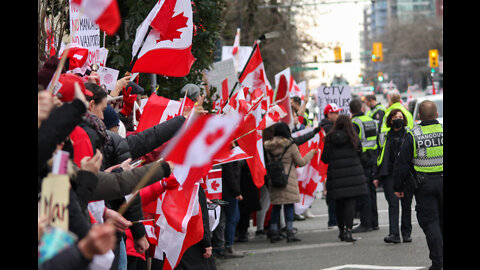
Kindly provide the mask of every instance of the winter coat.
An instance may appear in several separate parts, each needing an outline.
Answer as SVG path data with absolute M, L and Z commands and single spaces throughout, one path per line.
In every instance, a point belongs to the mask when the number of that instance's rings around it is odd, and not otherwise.
M 393 130 L 395 129 L 390 129 L 387 133 L 383 148 L 382 147 L 383 155 L 383 159 L 379 167 L 377 162 L 374 170 L 374 179 L 378 179 L 380 180 L 389 175 L 393 177 L 394 164 L 399 154 L 401 146 L 406 137 L 407 133 L 406 129 L 403 128 L 398 131 Z M 378 158 L 381 159 L 381 151 Z
M 275 136 L 272 140 L 269 140 L 264 143 L 264 147 L 265 151 L 269 151 L 270 155 L 274 158 L 278 158 L 283 152 L 285 148 L 291 144 L 282 159 L 282 162 L 284 166 L 285 173 L 287 175 L 291 164 L 292 164 L 288 180 L 287 186 L 283 188 L 278 188 L 272 187 L 271 183 L 268 184 L 269 188 L 271 204 L 277 205 L 280 204 L 292 204 L 300 201 L 298 182 L 297 178 L 298 178 L 295 166 L 303 167 L 313 158 L 314 152 L 312 151 L 302 157 L 296 144 L 292 144 L 292 141 L 282 137 Z
M 76 99 L 71 102 L 63 104 L 61 107 L 53 109 L 48 118 L 44 121 L 38 129 L 38 136 L 37 134 L 38 142 L 37 146 L 38 148 L 38 155 L 37 159 L 38 165 L 38 171 L 41 171 L 48 159 L 50 159 L 58 144 L 64 141 L 67 137 L 74 129 L 77 124 L 82 120 L 82 115 L 86 112 L 86 108 L 82 101 Z
M 354 197 L 366 194 L 367 192 L 366 180 L 361 162 L 362 147 L 359 141 L 357 150 L 355 150 L 348 137 L 345 131 L 341 130 L 337 130 L 327 135 L 321 159 L 326 164 L 328 164 L 327 177 L 326 183 L 327 193 L 331 199 L 336 199 L 350 197 Z
M 95 174 L 98 178 L 98 182 L 89 201 L 100 200 L 112 200 L 120 198 L 128 194 L 130 194 L 135 187 L 154 164 L 153 162 L 140 167 L 135 168 L 131 170 L 118 173 L 113 173 L 99 172 Z M 147 185 L 153 184 L 153 183 L 162 179 L 170 174 L 170 168 L 168 164 L 164 162 L 155 172 L 149 180 Z
M 222 199 L 230 198 L 234 198 L 241 194 L 240 183 L 241 163 L 238 161 L 234 162 L 226 163 L 221 165 L 222 169 Z
M 241 194 L 244 200 L 239 201 L 239 209 L 242 217 L 242 213 L 249 213 L 261 210 L 260 200 L 259 195 L 259 190 L 253 181 L 250 170 L 248 164 L 245 159 L 240 162 L 240 186 Z

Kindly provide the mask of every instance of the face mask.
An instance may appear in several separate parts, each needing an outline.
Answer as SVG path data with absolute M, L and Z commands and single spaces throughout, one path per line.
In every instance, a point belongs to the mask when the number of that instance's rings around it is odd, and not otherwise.
M 403 127 L 404 123 L 404 119 L 397 119 L 393 120 L 393 127 L 395 128 L 399 128 Z

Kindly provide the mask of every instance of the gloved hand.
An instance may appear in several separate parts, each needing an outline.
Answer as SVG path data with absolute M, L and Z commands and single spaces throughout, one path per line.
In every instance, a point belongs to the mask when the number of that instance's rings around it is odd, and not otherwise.
M 174 176 L 173 175 L 169 177 L 162 180 L 162 186 L 167 190 L 176 189 L 179 185 L 179 184 Z
M 128 117 L 131 113 L 133 109 L 134 103 L 136 101 L 137 97 L 137 94 L 131 95 L 130 94 L 132 90 L 132 87 L 129 87 L 127 91 L 125 87 L 124 87 L 122 91 L 123 99 L 123 107 L 121 111 L 119 112 L 121 113 L 125 116 Z
M 317 133 L 320 132 L 321 128 L 321 126 L 316 126 L 318 127 L 315 127 L 313 131 L 315 132 L 313 133 Z

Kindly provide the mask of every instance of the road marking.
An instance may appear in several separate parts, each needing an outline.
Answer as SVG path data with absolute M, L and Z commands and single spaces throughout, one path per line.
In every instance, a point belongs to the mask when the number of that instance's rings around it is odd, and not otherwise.
M 402 266 L 385 266 L 367 265 L 347 264 L 348 265 L 337 266 L 329 268 L 321 269 L 322 270 L 335 270 L 348 269 L 353 268 L 366 270 L 368 269 L 387 270 L 414 270 L 423 269 L 426 267 L 420 267 L 416 266 L 412 267 Z
M 280 247 L 264 248 L 256 250 L 241 250 L 241 252 L 248 253 L 253 253 L 254 255 L 258 254 L 262 254 L 279 252 L 295 250 L 308 249 L 316 248 L 331 247 L 350 245 L 353 245 L 353 243 L 343 242 L 329 242 L 331 243 L 311 244 L 302 245 L 288 246 Z

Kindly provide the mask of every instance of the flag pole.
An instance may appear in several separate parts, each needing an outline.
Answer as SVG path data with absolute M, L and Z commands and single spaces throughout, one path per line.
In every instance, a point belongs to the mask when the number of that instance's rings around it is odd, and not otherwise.
M 154 163 L 140 181 L 137 185 L 132 191 L 133 196 L 130 199 L 127 203 L 122 205 L 117 211 L 120 215 L 124 216 L 123 215 L 133 202 L 135 197 L 139 192 L 138 191 L 146 185 L 160 166 L 163 159 L 162 157 L 161 159 L 155 162 Z
M 152 28 L 149 24 L 149 26 L 148 29 L 145 35 L 139 48 L 136 53 L 136 54 L 133 58 L 131 62 L 128 70 L 126 74 L 127 75 L 129 75 L 130 74 L 133 67 L 138 58 L 140 52 L 143 47 L 144 44 Z
M 254 53 L 256 48 L 257 48 L 260 41 L 261 40 L 257 40 L 254 44 L 254 46 L 250 55 L 248 59 L 239 76 L 239 78 L 242 77 L 243 74 L 248 63 L 251 59 Z M 228 102 L 233 94 L 234 90 L 238 84 L 238 80 L 233 87 L 231 93 L 230 92 L 227 102 L 228 105 Z

